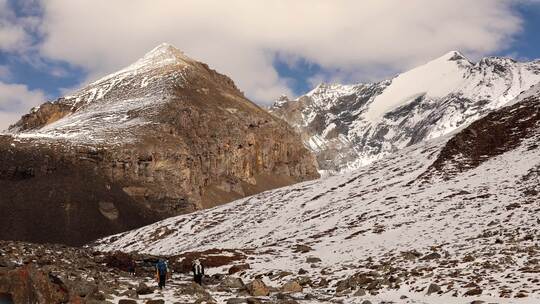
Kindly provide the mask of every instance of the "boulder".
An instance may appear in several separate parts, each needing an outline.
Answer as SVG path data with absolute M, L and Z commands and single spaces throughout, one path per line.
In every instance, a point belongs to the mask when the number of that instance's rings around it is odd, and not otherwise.
M 71 292 L 71 294 L 75 294 L 81 297 L 87 297 L 93 295 L 93 294 L 98 292 L 98 288 L 97 283 L 80 280 L 79 280 L 67 283 L 68 286 Z
M 136 293 L 139 295 L 143 295 L 150 294 L 154 292 L 154 289 L 146 285 L 145 283 L 141 282 L 138 286 L 136 290 Z
M 281 290 L 284 292 L 293 292 L 291 293 L 298 292 L 302 292 L 303 290 L 302 286 L 296 281 L 290 281 L 288 282 L 282 286 Z
M 357 297 L 361 296 L 365 296 L 366 294 L 366 290 L 362 288 L 359 288 L 353 295 L 353 296 L 357 296 Z
M 271 293 L 269 289 L 263 281 L 259 279 L 256 279 L 249 284 L 248 283 L 247 289 L 250 295 L 253 296 L 267 296 Z
M 248 264 L 241 264 L 239 265 L 233 265 L 228 271 L 229 275 L 231 275 L 244 270 L 250 269 L 250 265 Z
M 136 290 L 134 289 L 129 289 L 119 295 L 124 296 L 131 298 L 132 299 L 137 299 L 139 298 Z
M 260 304 L 262 303 L 259 299 L 255 298 L 248 298 L 247 301 L 248 304 Z
M 30 265 L 26 265 L 10 270 L 6 270 L 0 269 L 0 294 L 6 299 L 13 301 L 13 303 L 64 303 L 69 301 L 69 292 L 65 284 L 57 277 L 51 274 L 47 274 L 42 271 L 36 269 Z
M 242 280 L 243 279 L 233 277 L 231 276 L 225 276 L 222 280 L 219 286 L 221 287 L 230 288 L 240 289 L 245 287 L 245 285 Z

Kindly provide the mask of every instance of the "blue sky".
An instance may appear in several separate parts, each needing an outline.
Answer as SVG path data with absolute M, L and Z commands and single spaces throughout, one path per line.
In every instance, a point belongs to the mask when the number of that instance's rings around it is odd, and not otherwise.
M 460 50 L 473 60 L 488 55 L 510 56 L 519 60 L 540 59 L 540 0 L 439 0 L 412 0 L 405 3 L 388 0 L 367 1 L 330 1 L 310 0 L 266 2 L 254 0 L 239 1 L 237 7 L 210 0 L 183 1 L 181 6 L 162 0 L 151 1 L 61 0 L 0 0 L 0 121 L 0 128 L 45 99 L 53 100 L 97 78 L 127 65 L 161 42 L 171 42 L 192 57 L 208 63 L 219 71 L 229 75 L 248 96 L 258 103 L 267 104 L 282 94 L 295 96 L 310 91 L 318 82 L 357 82 L 383 79 L 439 56 L 451 50 Z

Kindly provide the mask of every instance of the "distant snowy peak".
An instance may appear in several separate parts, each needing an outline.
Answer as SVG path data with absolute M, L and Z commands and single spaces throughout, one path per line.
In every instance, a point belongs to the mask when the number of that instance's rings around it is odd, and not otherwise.
M 540 81 L 540 61 L 518 62 L 510 58 L 492 57 L 483 58 L 477 63 L 472 62 L 459 52 L 451 51 L 436 59 L 384 81 L 373 83 L 362 83 L 349 85 L 335 84 L 321 84 L 308 93 L 293 100 L 282 97 L 270 107 L 270 111 L 275 115 L 285 120 L 301 133 L 306 145 L 316 153 L 322 170 L 335 171 L 350 170 L 370 163 L 388 154 L 420 141 L 432 139 L 451 132 L 472 122 L 493 110 L 500 108 Z
M 187 56 L 181 51 L 170 44 L 166 43 L 163 43 L 158 46 L 147 53 L 143 57 L 127 67 L 115 73 L 107 75 L 89 85 L 92 86 L 109 80 L 112 78 L 117 77 L 123 74 L 137 74 L 149 71 L 150 70 L 162 68 L 166 66 L 185 66 L 192 65 L 195 61 Z
M 451 93 L 458 87 L 462 86 L 466 79 L 468 70 L 473 64 L 458 52 L 452 51 L 439 58 L 431 61 L 426 64 L 401 74 L 391 80 L 391 84 L 379 95 L 373 101 L 365 115 L 366 119 L 373 121 L 379 120 L 386 113 L 392 110 L 410 102 L 421 96 L 436 98 L 441 98 Z

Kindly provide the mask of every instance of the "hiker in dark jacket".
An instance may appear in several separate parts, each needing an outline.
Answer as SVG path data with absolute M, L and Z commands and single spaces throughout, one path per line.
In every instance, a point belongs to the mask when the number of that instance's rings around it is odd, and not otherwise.
M 136 272 L 136 262 L 134 260 L 130 260 L 128 264 L 128 271 L 130 274 L 130 275 L 134 276 Z
M 158 281 L 158 285 L 161 290 L 165 285 L 168 273 L 168 268 L 166 262 L 162 259 L 160 259 L 156 265 L 156 280 Z
M 204 274 L 204 267 L 198 259 L 194 260 L 192 266 L 192 270 L 194 277 L 194 281 L 198 284 L 202 286 L 202 281 Z

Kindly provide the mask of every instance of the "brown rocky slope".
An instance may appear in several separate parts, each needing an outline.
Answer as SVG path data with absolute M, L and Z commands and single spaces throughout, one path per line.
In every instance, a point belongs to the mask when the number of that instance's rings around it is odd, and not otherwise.
M 210 207 L 262 191 L 318 177 L 315 159 L 288 125 L 246 99 L 229 78 L 210 69 L 205 64 L 192 60 L 170 45 L 162 44 L 129 67 L 95 82 L 73 95 L 45 104 L 26 115 L 0 138 L 0 206 L 7 212 L 0 225 L 0 239 L 12 239 L 36 242 L 57 242 L 79 245 L 101 236 L 135 228 L 166 217 Z

